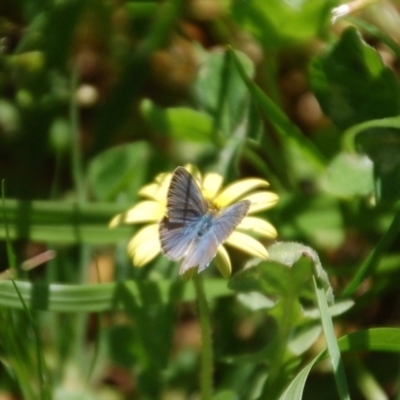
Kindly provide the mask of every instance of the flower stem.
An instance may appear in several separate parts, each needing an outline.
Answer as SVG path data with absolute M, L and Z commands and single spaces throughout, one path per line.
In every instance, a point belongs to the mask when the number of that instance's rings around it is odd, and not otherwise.
M 201 274 L 195 273 L 193 280 L 195 288 L 198 307 L 199 320 L 200 324 L 202 341 L 201 360 L 201 374 L 200 378 L 201 396 L 201 400 L 211 400 L 213 388 L 213 354 L 211 336 L 210 314 L 204 289 L 203 279 Z

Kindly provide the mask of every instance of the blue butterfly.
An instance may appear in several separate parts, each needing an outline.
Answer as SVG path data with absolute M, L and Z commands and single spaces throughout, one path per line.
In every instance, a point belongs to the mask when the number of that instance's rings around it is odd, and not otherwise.
M 197 266 L 199 272 L 205 269 L 216 255 L 219 246 L 224 243 L 247 214 L 251 203 L 249 200 L 244 200 L 231 205 L 220 211 L 211 206 L 210 202 L 204 197 L 196 181 L 184 167 L 178 167 L 174 171 L 168 191 L 167 200 L 167 214 L 159 223 L 159 235 L 163 253 L 173 261 L 179 261 L 183 259 L 179 273 L 183 274 L 189 269 Z

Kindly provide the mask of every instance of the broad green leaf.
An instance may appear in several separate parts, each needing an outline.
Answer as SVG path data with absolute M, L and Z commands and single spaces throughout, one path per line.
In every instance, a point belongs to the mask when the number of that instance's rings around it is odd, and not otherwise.
M 146 176 L 146 167 L 149 163 L 151 152 L 150 145 L 146 142 L 134 142 L 134 143 L 117 146 L 107 150 L 93 158 L 90 162 L 88 170 L 88 180 L 91 188 L 97 200 L 104 201 L 114 201 L 117 197 L 121 200 L 121 196 L 129 201 L 131 201 L 137 197 L 137 193 L 143 182 Z
M 256 311 L 264 309 L 268 309 L 272 308 L 275 304 L 271 299 L 262 294 L 258 292 L 250 292 L 246 293 L 242 293 L 238 294 L 237 298 L 240 303 L 252 311 Z
M 384 65 L 377 51 L 365 43 L 354 28 L 348 28 L 342 35 L 339 41 L 325 53 L 315 58 L 311 65 L 310 73 L 311 85 L 324 112 L 336 124 L 342 128 L 347 128 L 353 125 L 364 121 L 398 115 L 400 111 L 400 85 L 393 71 Z
M 321 283 L 324 288 L 329 303 L 333 304 L 333 291 L 329 281 L 328 276 L 322 266 L 316 251 L 309 247 L 299 243 L 293 243 L 280 242 L 282 243 L 277 243 L 269 247 L 269 255 L 270 259 L 292 268 L 295 279 L 300 282 L 300 286 L 306 278 L 304 276 L 307 271 L 296 268 L 298 262 L 304 258 L 310 261 L 313 269 L 307 272 L 309 273 L 313 273 Z M 299 288 L 299 293 L 301 293 L 301 285 Z
M 398 43 L 391 37 L 389 31 L 386 31 L 370 23 L 365 20 L 355 17 L 349 16 L 345 19 L 349 21 L 361 30 L 366 32 L 368 35 L 376 38 L 383 42 L 396 56 L 398 58 L 400 58 L 400 47 Z M 382 17 L 384 14 L 382 12 Z
M 298 296 L 303 292 L 305 283 L 310 281 L 311 277 L 311 265 L 308 263 L 300 263 L 293 269 L 271 258 L 271 259 L 240 271 L 233 276 L 229 282 L 229 287 L 236 291 L 243 292 L 258 292 L 272 298 L 276 296 L 281 297 L 286 295 L 290 292 L 293 296 Z
M 149 100 L 142 101 L 141 109 L 146 120 L 149 124 L 159 135 L 169 137 L 175 140 L 199 142 L 207 143 L 211 141 L 211 136 L 213 129 L 213 122 L 211 117 L 204 113 L 188 108 L 168 108 L 164 109 L 157 106 Z
M 309 296 L 313 274 L 315 274 L 323 285 L 330 303 L 333 303 L 333 296 L 328 277 L 320 262 L 318 255 L 314 250 L 307 246 L 297 243 L 292 243 L 280 242 L 268 247 L 269 259 L 252 266 L 250 266 L 234 275 L 229 282 L 229 287 L 237 291 L 249 293 L 254 292 L 258 292 L 269 297 L 284 297 L 289 295 L 299 298 L 304 295 Z
M 291 336 L 288 346 L 291 352 L 295 355 L 299 356 L 309 349 L 317 340 L 320 336 L 322 331 L 321 325 L 315 322 L 305 324 L 295 329 L 294 333 Z
M 373 169 L 373 165 L 371 160 L 368 156 L 346 153 L 339 153 L 332 161 L 328 167 L 323 182 L 323 188 L 329 193 L 335 196 L 343 198 L 350 198 L 358 196 L 367 196 L 373 193 L 374 188 Z
M 335 1 L 313 0 L 305 0 L 301 1 L 295 0 L 288 1 L 274 0 L 265 1 L 261 0 L 256 0 L 249 2 L 234 2 L 233 13 L 234 18 L 243 25 L 258 38 L 261 39 L 265 46 L 272 47 L 277 47 L 289 42 L 300 42 L 308 40 L 318 35 L 323 25 L 328 24 L 330 17 L 330 10 L 336 3 Z

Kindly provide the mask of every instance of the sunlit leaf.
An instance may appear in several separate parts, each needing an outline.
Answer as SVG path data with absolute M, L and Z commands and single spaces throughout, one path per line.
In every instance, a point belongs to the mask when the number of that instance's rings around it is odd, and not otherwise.
M 142 104 L 141 108 L 144 116 L 149 124 L 157 134 L 177 140 L 199 142 L 210 142 L 213 127 L 212 118 L 207 114 L 188 108 L 168 108 L 164 109 L 157 106 L 149 100 L 145 100 Z
M 331 194 L 338 197 L 347 198 L 358 196 L 366 196 L 372 194 L 374 189 L 373 166 L 371 159 L 364 155 L 360 155 L 347 153 L 341 153 L 335 157 L 328 167 L 324 181 L 324 189 Z

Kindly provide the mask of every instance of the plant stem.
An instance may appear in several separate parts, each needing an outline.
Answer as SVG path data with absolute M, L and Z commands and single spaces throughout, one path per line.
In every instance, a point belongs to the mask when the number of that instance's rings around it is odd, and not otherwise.
M 201 400 L 209 400 L 212 398 L 213 386 L 213 354 L 211 336 L 210 314 L 204 289 L 203 279 L 201 274 L 195 273 L 193 280 L 195 288 L 198 307 L 199 320 L 200 324 L 202 341 L 201 364 L 201 375 L 200 379 L 201 395 Z

